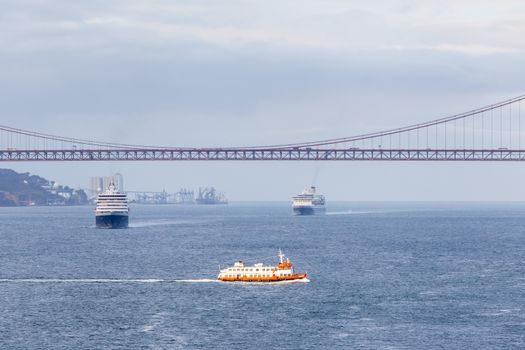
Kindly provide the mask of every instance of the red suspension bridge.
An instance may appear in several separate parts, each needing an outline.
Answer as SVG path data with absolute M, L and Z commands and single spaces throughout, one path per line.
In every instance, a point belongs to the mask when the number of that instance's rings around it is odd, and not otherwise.
M 455 115 L 405 127 L 349 137 L 330 139 L 311 142 L 249 147 L 226 147 L 204 148 L 170 147 L 139 145 L 105 142 L 58 136 L 4 126 L 0 126 L 0 161 L 7 162 L 38 161 L 250 161 L 407 161 L 525 161 L 525 142 L 522 138 L 521 105 L 525 95 L 517 97 Z

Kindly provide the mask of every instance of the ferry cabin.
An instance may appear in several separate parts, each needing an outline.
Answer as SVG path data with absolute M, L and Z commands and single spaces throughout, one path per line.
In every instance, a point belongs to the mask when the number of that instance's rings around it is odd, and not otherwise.
M 237 261 L 234 266 L 220 271 L 220 277 L 225 278 L 251 277 L 256 278 L 270 278 L 274 276 L 292 276 L 292 270 L 290 269 L 285 270 L 279 269 L 273 266 L 265 266 L 261 263 L 255 264 L 254 266 L 248 267 L 244 266 L 243 262 Z

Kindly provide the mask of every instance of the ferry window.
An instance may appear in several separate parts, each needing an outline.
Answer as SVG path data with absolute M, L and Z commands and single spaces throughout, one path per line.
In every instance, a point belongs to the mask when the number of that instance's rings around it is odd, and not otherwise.
M 259 271 L 259 269 L 256 269 L 256 271 Z

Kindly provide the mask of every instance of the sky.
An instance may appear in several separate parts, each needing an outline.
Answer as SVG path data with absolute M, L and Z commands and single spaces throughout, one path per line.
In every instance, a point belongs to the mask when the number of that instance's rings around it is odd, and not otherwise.
M 413 124 L 469 110 L 524 93 L 525 59 L 525 1 L 453 0 L 432 1 L 390 0 L 319 1 L 303 0 L 256 1 L 92 0 L 1 0 L 0 27 L 0 124 L 47 133 L 121 143 L 198 147 L 266 145 L 342 137 Z M 328 200 L 369 201 L 422 200 L 525 200 L 525 186 L 520 186 L 525 170 L 522 164 L 418 163 L 346 163 L 242 162 L 238 163 L 114 162 L 108 163 L 4 163 L 1 167 L 37 174 L 71 186 L 88 187 L 90 177 L 122 172 L 127 190 L 176 190 L 213 185 L 233 200 L 287 200 L 304 187 L 315 183 Z

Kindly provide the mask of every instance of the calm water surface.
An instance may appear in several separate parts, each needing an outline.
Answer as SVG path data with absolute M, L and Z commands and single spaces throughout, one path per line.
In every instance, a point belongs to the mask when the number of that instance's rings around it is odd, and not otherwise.
M 328 216 L 293 217 L 288 203 L 258 204 L 221 206 L 133 206 L 131 213 L 131 228 L 126 230 L 97 230 L 91 207 L 41 208 L 0 208 L 0 349 L 467 349 L 525 349 L 525 204 L 330 203 Z M 279 285 L 235 285 L 214 282 L 219 265 L 225 266 L 237 260 L 275 262 L 278 248 L 282 248 L 300 271 L 308 271 L 311 282 Z

